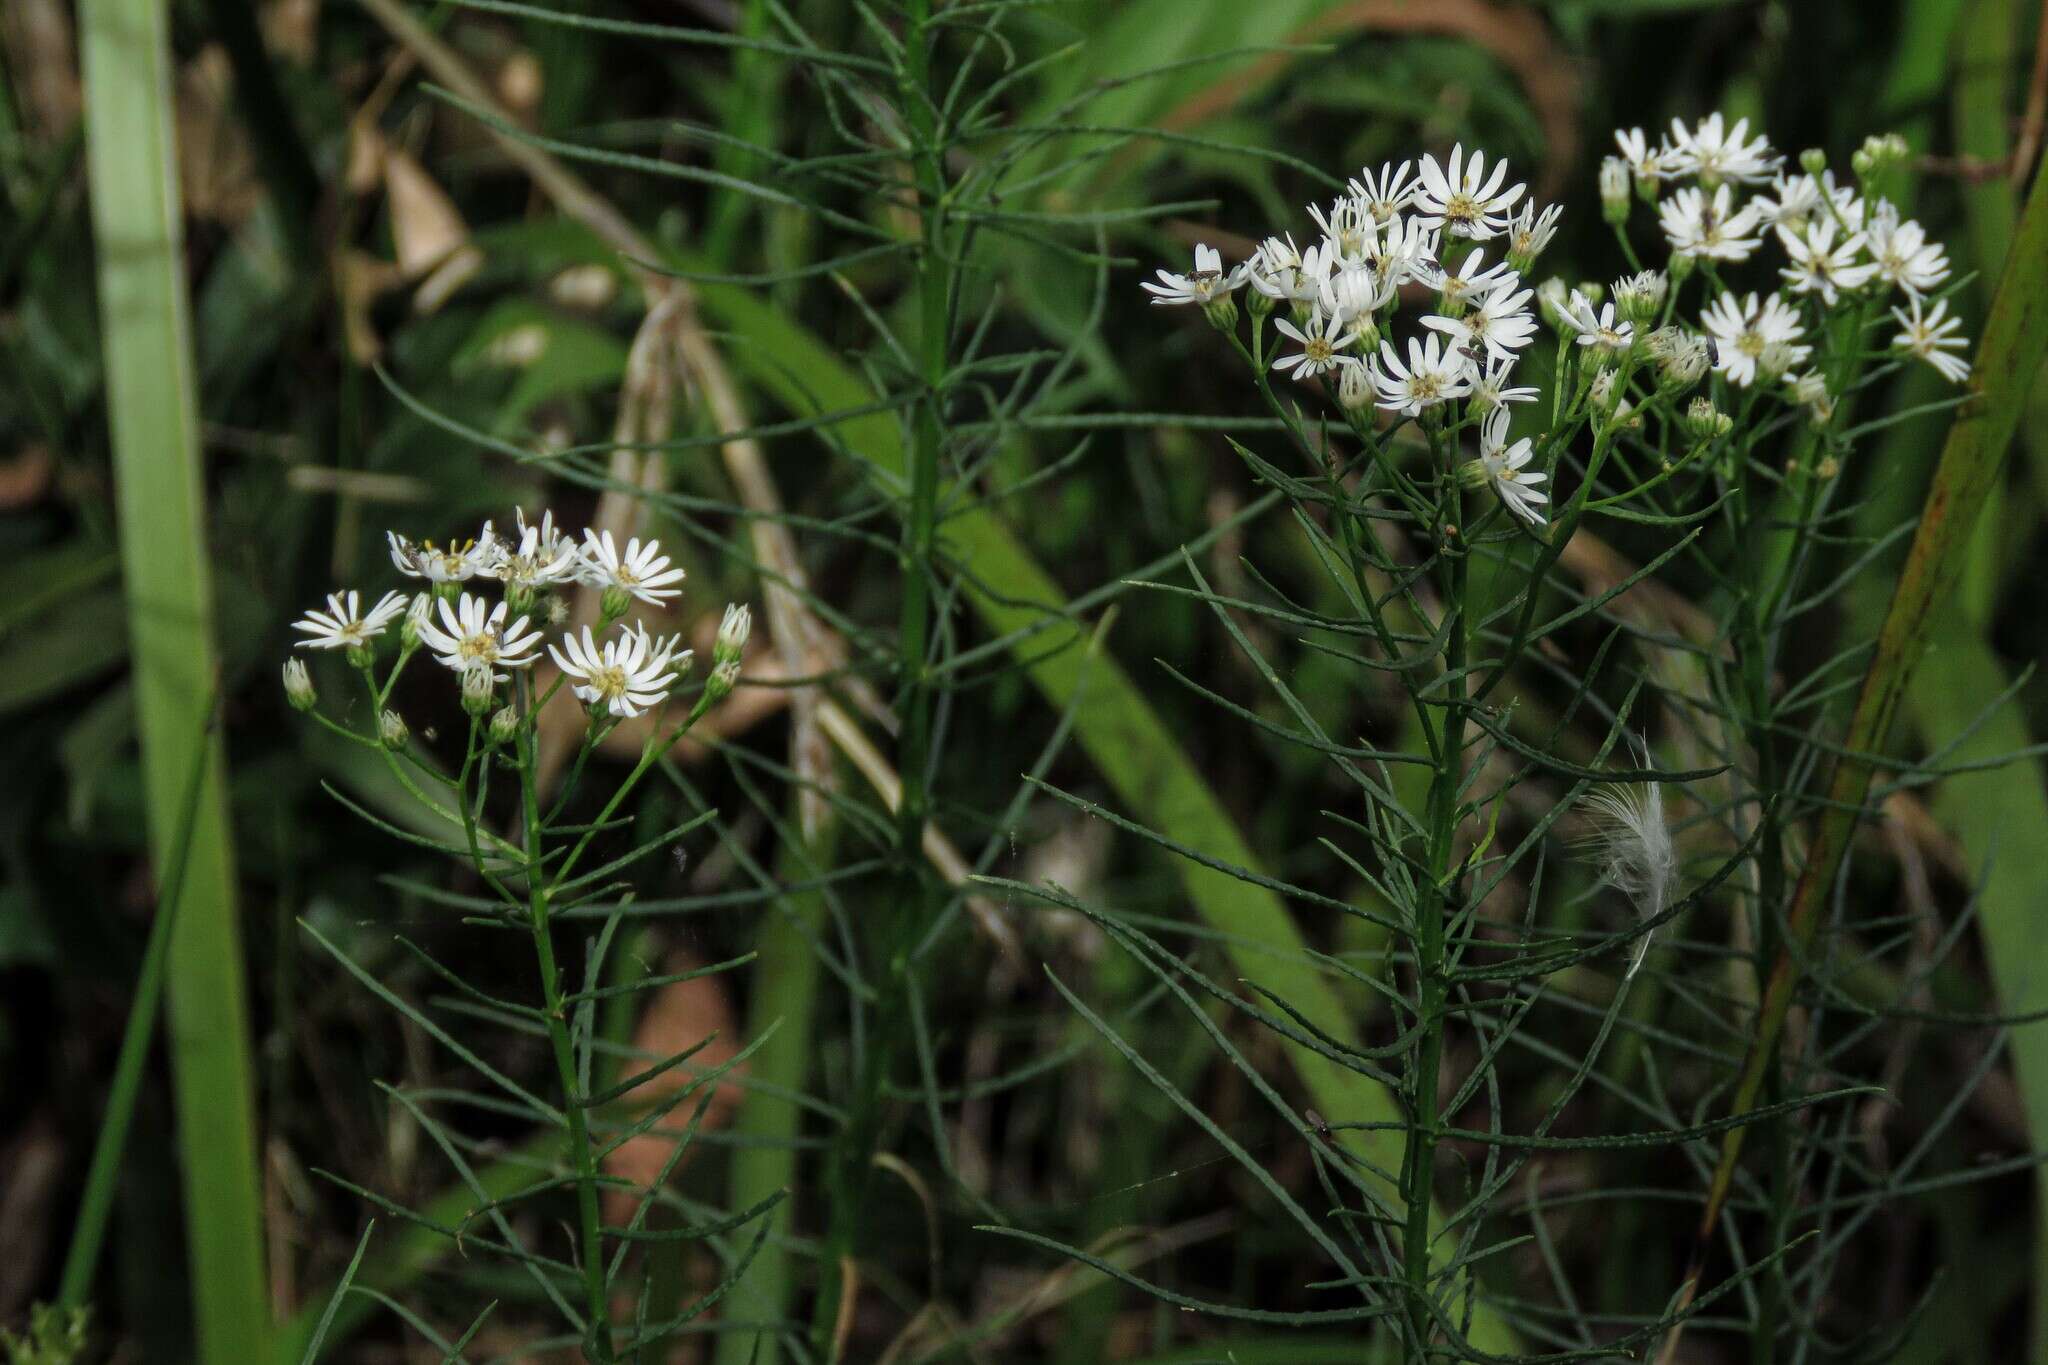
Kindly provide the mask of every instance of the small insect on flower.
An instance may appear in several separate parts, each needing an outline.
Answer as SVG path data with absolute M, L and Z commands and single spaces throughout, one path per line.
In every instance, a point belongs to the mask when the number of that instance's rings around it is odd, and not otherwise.
M 1549 501 L 1548 494 L 1536 486 L 1548 480 L 1544 472 L 1527 468 L 1533 456 L 1531 439 L 1526 437 L 1509 444 L 1507 440 L 1510 418 L 1508 409 L 1498 406 L 1488 414 L 1483 423 L 1480 456 L 1466 467 L 1480 474 L 1509 512 L 1536 527 L 1545 523 L 1544 505 Z
M 395 531 L 386 532 L 393 564 L 406 576 L 423 579 L 435 585 L 461 582 L 489 570 L 499 554 L 499 547 L 492 525 L 487 522 L 476 539 L 437 547 L 432 541 L 412 542 Z
M 1244 280 L 1246 268 L 1243 264 L 1227 273 L 1223 270 L 1220 252 L 1205 244 L 1197 244 L 1195 251 L 1195 269 L 1185 276 L 1162 269 L 1156 271 L 1159 283 L 1141 282 L 1141 287 L 1153 295 L 1154 305 L 1205 305 L 1237 288 Z
M 1426 316 L 1420 320 L 1425 328 L 1445 333 L 1466 346 L 1481 348 L 1481 354 L 1509 361 L 1534 338 L 1537 326 L 1536 319 L 1527 308 L 1534 294 L 1528 288 L 1513 292 L 1503 289 L 1489 292 L 1474 308 L 1455 317 Z
M 575 680 L 571 690 L 595 712 L 628 719 L 660 704 L 680 674 L 672 665 L 677 640 L 659 641 L 639 627 L 622 627 L 617 635 L 598 645 L 587 625 L 580 635 L 565 635 L 562 648 L 549 644 L 549 654 L 565 675 Z M 679 660 L 685 668 L 691 655 L 684 650 Z
M 680 583 L 686 575 L 682 568 L 670 568 L 670 558 L 660 555 L 658 540 L 630 539 L 623 554 L 619 552 L 610 531 L 586 530 L 582 552 L 585 582 L 608 590 L 615 589 L 650 605 L 661 606 L 665 600 L 679 595 L 680 589 L 670 585 Z
M 503 682 L 510 676 L 496 670 L 530 666 L 537 657 L 541 636 L 523 615 L 507 624 L 509 608 L 502 600 L 494 606 L 482 598 L 464 592 L 454 604 L 444 599 L 439 602 L 440 625 L 424 621 L 417 627 L 420 640 L 444 665 L 461 674 L 481 673 L 494 682 Z
M 1961 320 L 1947 315 L 1947 300 L 1936 300 L 1931 308 L 1924 311 L 1920 298 L 1910 298 L 1909 311 L 1896 308 L 1890 310 L 1902 329 L 1893 339 L 1893 346 L 1923 360 L 1951 382 L 1963 383 L 1971 373 L 1970 363 L 1959 354 L 1968 344 L 1960 332 Z
M 1677 874 L 1677 853 L 1665 818 L 1660 786 L 1653 780 L 1638 784 L 1602 783 L 1583 798 L 1594 827 L 1578 844 L 1600 865 L 1602 880 L 1620 890 L 1634 905 L 1641 921 L 1655 920 L 1668 909 Z M 1625 979 L 1633 978 L 1647 954 L 1651 936 L 1647 933 L 1638 938 Z M 1651 767 L 1648 748 L 1641 738 L 1632 734 L 1629 743 L 1643 769 Z
M 1746 261 L 1759 245 L 1760 214 L 1753 202 L 1736 209 L 1729 186 L 1722 183 L 1710 196 L 1692 185 L 1677 190 L 1659 206 L 1659 223 L 1674 254 L 1730 262 Z
M 504 582 L 508 589 L 534 590 L 573 580 L 579 570 L 580 562 L 574 541 L 555 527 L 551 510 L 545 511 L 538 525 L 527 524 L 522 509 L 516 509 L 520 537 L 516 546 L 500 540 L 486 571 Z
M 406 610 L 408 598 L 404 593 L 388 592 L 365 614 L 361 613 L 359 593 L 351 590 L 341 594 L 330 594 L 327 599 L 327 611 L 311 610 L 291 628 L 305 633 L 309 638 L 297 642 L 299 647 L 317 649 L 362 649 L 383 633 L 390 623 Z
M 1716 342 L 1715 369 L 1738 387 L 1750 387 L 1759 372 L 1759 360 L 1773 343 L 1783 344 L 1783 354 L 1773 356 L 1778 372 L 1807 360 L 1812 348 L 1799 342 L 1803 331 L 1798 312 L 1773 293 L 1761 299 L 1753 292 L 1738 299 L 1731 291 L 1714 298 L 1701 313 L 1701 324 Z
M 1485 177 L 1486 155 L 1476 148 L 1467 162 L 1460 144 L 1455 145 L 1446 166 L 1427 154 L 1422 158 L 1418 174 L 1420 182 L 1413 201 L 1423 224 L 1472 240 L 1493 238 L 1508 227 L 1512 208 L 1525 192 L 1524 184 L 1505 185 L 1508 168 L 1506 160 L 1495 161 L 1491 178 Z

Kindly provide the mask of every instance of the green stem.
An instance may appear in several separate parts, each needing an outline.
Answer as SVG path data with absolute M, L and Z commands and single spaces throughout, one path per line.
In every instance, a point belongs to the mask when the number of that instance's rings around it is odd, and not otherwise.
M 599 1365 L 608 1365 L 615 1358 L 608 1311 L 595 1153 L 590 1138 L 549 925 L 549 887 L 544 872 L 540 798 L 537 790 L 533 714 L 528 679 L 521 673 L 516 684 L 523 718 L 517 736 L 522 786 L 529 911 L 549 1037 L 558 1072 L 576 1170 L 580 1228 L 580 1259 L 584 1275 L 587 1316 L 586 1347 Z

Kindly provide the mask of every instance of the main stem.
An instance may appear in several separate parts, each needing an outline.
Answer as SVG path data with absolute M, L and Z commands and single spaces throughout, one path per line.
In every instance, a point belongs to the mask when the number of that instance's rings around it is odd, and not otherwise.
M 1432 1306 L 1433 1178 L 1440 1117 L 1439 1098 L 1444 1013 L 1447 1001 L 1446 928 L 1451 907 L 1458 805 L 1462 786 L 1470 613 L 1466 609 L 1470 562 L 1459 539 L 1462 522 L 1460 489 L 1445 467 L 1434 435 L 1431 449 L 1444 482 L 1440 519 L 1445 567 L 1439 577 L 1444 611 L 1454 618 L 1445 646 L 1446 690 L 1435 769 L 1427 799 L 1428 844 L 1425 858 L 1430 877 L 1417 899 L 1415 931 L 1419 1040 L 1410 1082 L 1412 1119 L 1407 1135 L 1401 1182 L 1407 1217 L 1403 1246 L 1409 1327 L 1416 1359 L 1425 1358 L 1434 1327 Z
M 902 597 L 899 621 L 898 765 L 901 787 L 897 813 L 898 888 L 892 913 L 879 917 L 877 965 L 890 980 L 881 992 L 870 1044 L 860 1059 L 855 1087 L 829 1169 L 830 1224 L 821 1271 L 825 1279 L 813 1315 L 813 1340 L 828 1360 L 838 1360 L 853 1263 L 866 1215 L 886 1084 L 908 1018 L 900 978 L 915 969 L 909 955 L 930 916 L 932 897 L 921 848 L 930 808 L 932 587 L 942 440 L 941 403 L 949 353 L 952 277 L 947 243 L 946 192 L 938 112 L 931 100 L 931 0 L 909 0 L 897 94 L 911 141 L 910 154 L 923 223 L 918 278 L 917 366 L 923 389 L 915 408 L 910 456 L 910 494 L 899 551 Z
M 547 1030 L 556 1063 L 577 1174 L 580 1233 L 579 1257 L 585 1281 L 587 1347 L 597 1365 L 609 1365 L 615 1358 L 607 1303 L 596 1165 L 567 1020 L 549 921 L 549 898 L 541 836 L 541 810 L 535 781 L 534 716 L 527 680 L 522 674 L 517 684 L 523 718 L 518 733 L 518 758 L 521 773 L 530 922 L 543 994 Z

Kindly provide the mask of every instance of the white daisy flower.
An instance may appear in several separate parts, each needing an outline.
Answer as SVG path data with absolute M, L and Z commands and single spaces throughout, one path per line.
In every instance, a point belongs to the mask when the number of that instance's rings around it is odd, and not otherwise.
M 1614 138 L 1621 154 L 1620 158 L 1628 167 L 1640 191 L 1669 175 L 1664 149 L 1650 147 L 1643 129 L 1636 127 L 1624 130 L 1615 130 Z
M 363 648 L 384 632 L 391 622 L 406 611 L 408 594 L 388 591 L 366 614 L 360 612 L 360 594 L 351 590 L 341 594 L 329 594 L 325 610 L 312 609 L 291 628 L 305 633 L 309 638 L 297 642 L 299 647 L 325 650 Z
M 1760 135 L 1752 141 L 1746 139 L 1747 119 L 1738 119 L 1731 128 L 1724 129 L 1722 115 L 1717 111 L 1707 116 L 1696 127 L 1688 129 L 1682 120 L 1672 119 L 1668 146 L 1662 154 L 1668 174 L 1691 174 L 1710 184 L 1724 181 L 1759 182 L 1766 178 L 1781 160 L 1771 153 L 1766 137 Z
M 1378 354 L 1367 362 L 1369 376 L 1378 395 L 1378 407 L 1415 417 L 1428 408 L 1469 393 L 1473 382 L 1471 369 L 1454 349 L 1443 348 L 1440 338 L 1433 335 L 1426 339 L 1408 339 L 1408 360 L 1405 367 L 1390 341 L 1382 343 Z
M 616 589 L 650 605 L 659 606 L 667 599 L 679 595 L 680 589 L 671 585 L 681 582 L 685 575 L 681 568 L 670 568 L 670 558 L 660 555 L 658 541 L 630 538 L 622 555 L 617 548 L 611 533 L 585 530 L 582 552 L 584 582 L 606 589 Z
M 1552 241 L 1562 212 L 1561 206 L 1553 205 L 1538 211 L 1533 199 L 1525 202 L 1507 226 L 1508 247 L 1507 254 L 1518 270 L 1526 271 Z
M 1749 388 L 1758 374 L 1758 360 L 1773 343 L 1785 348 L 1772 357 L 1779 371 L 1807 360 L 1813 348 L 1800 342 L 1803 329 L 1797 311 L 1774 292 L 1760 301 L 1754 292 L 1739 299 L 1730 291 L 1711 301 L 1701 314 L 1702 327 L 1716 342 L 1715 370 L 1725 375 L 1732 384 Z
M 508 605 L 501 601 L 493 606 L 484 599 L 464 592 L 454 604 L 443 598 L 438 604 L 440 624 L 424 621 L 417 627 L 420 640 L 443 664 L 462 675 L 481 674 L 498 683 L 510 676 L 497 670 L 523 667 L 533 664 L 541 638 L 523 615 L 507 625 Z
M 1456 308 L 1500 289 L 1510 289 L 1519 282 L 1519 276 L 1504 261 L 1483 269 L 1484 250 L 1476 247 L 1467 254 L 1462 264 L 1454 269 L 1434 264 L 1421 267 L 1416 272 L 1417 280 L 1439 291 L 1443 307 Z
M 1319 206 L 1311 205 L 1308 212 L 1325 236 L 1326 252 L 1336 268 L 1366 259 L 1368 239 L 1377 233 L 1378 222 L 1364 204 L 1354 197 L 1342 197 L 1335 200 L 1327 211 Z
M 1347 187 L 1364 209 L 1378 222 L 1384 223 L 1411 204 L 1418 187 L 1411 183 L 1413 164 L 1405 160 L 1399 163 L 1384 163 L 1377 175 L 1369 167 L 1362 171 L 1361 176 L 1350 181 Z
M 500 549 L 491 523 L 486 522 L 479 537 L 466 543 L 451 542 L 444 548 L 430 541 L 412 542 L 394 531 L 387 532 L 392 561 L 401 572 L 410 577 L 424 579 L 433 584 L 458 583 L 488 571 Z
M 1538 323 L 1528 308 L 1534 291 L 1498 289 L 1489 292 L 1472 308 L 1456 317 L 1426 316 L 1421 321 L 1424 327 L 1447 334 L 1459 342 L 1469 357 L 1476 349 L 1496 359 L 1514 360 L 1516 352 L 1533 340 Z
M 1476 148 L 1466 162 L 1461 144 L 1455 145 L 1447 166 L 1440 165 L 1433 156 L 1423 156 L 1419 170 L 1419 186 L 1413 199 L 1420 219 L 1428 225 L 1477 241 L 1494 237 L 1508 226 L 1512 208 L 1526 190 L 1523 184 L 1504 185 L 1508 168 L 1505 160 L 1495 161 L 1491 178 L 1485 177 L 1485 154 Z
M 1634 329 L 1632 323 L 1617 317 L 1615 306 L 1611 301 L 1601 305 L 1597 312 L 1581 292 L 1575 289 L 1558 310 L 1559 320 L 1576 335 L 1580 346 L 1596 347 L 1618 354 L 1627 351 L 1633 343 Z
M 1243 280 L 1247 269 L 1242 265 L 1227 273 L 1223 271 L 1220 252 L 1205 244 L 1197 244 L 1195 251 L 1195 269 L 1185 276 L 1162 269 L 1156 271 L 1159 283 L 1141 282 L 1141 287 L 1153 295 L 1152 302 L 1157 305 L 1207 304 L 1235 290 Z
M 1797 228 L 1822 209 L 1823 187 L 1821 181 L 1809 174 L 1786 175 L 1781 171 L 1775 175 L 1768 190 L 1758 193 L 1751 201 L 1764 224 L 1775 227 L 1781 225 Z
M 1891 312 L 1902 328 L 1893 340 L 1893 346 L 1925 361 L 1951 382 L 1962 383 L 1970 376 L 1970 363 L 1957 353 L 1967 347 L 1967 340 L 1960 334 L 1961 320 L 1947 315 L 1947 300 L 1936 300 L 1931 308 L 1924 311 L 1921 298 L 1911 297 L 1908 302 L 1910 311 L 1894 307 Z
M 586 625 L 579 636 L 565 634 L 562 649 L 550 643 L 548 652 L 562 672 L 572 680 L 572 692 L 593 709 L 627 720 L 660 704 L 691 659 L 690 650 L 675 654 L 677 639 L 658 640 L 639 627 L 622 627 L 616 636 L 599 645 Z
M 1276 300 L 1307 304 L 1314 303 L 1329 266 L 1322 244 L 1310 247 L 1306 252 L 1298 251 L 1290 235 L 1286 237 L 1268 237 L 1248 264 L 1247 277 L 1251 285 L 1261 293 Z
M 1914 220 L 1902 220 L 1896 207 L 1881 198 L 1870 213 L 1866 228 L 1867 246 L 1878 276 L 1898 287 L 1913 298 L 1919 298 L 1948 278 L 1951 268 L 1943 246 L 1928 241 L 1924 229 Z
M 1496 408 L 1485 417 L 1482 429 L 1481 451 L 1476 463 L 1497 497 L 1511 513 L 1534 526 L 1542 526 L 1545 521 L 1543 506 L 1549 502 L 1548 494 L 1536 486 L 1548 480 L 1545 472 L 1527 469 L 1533 455 L 1531 438 L 1524 437 L 1510 445 L 1506 441 L 1511 416 L 1507 408 Z
M 1660 225 L 1674 253 L 1733 262 L 1745 261 L 1758 246 L 1759 213 L 1752 203 L 1735 209 L 1730 187 L 1725 183 L 1718 186 L 1710 196 L 1695 186 L 1681 187 L 1659 205 Z
M 1391 286 L 1382 284 L 1374 270 L 1362 265 L 1352 265 L 1337 272 L 1324 280 L 1319 301 L 1319 312 L 1340 319 L 1346 327 L 1360 318 L 1369 318 L 1396 299 L 1396 290 Z
M 1468 410 L 1474 413 L 1484 413 L 1494 408 L 1509 404 L 1535 401 L 1539 396 L 1539 390 L 1532 386 L 1516 386 L 1509 383 L 1514 369 L 1515 359 L 1489 355 L 1484 367 L 1476 374 L 1468 401 Z
M 1275 319 L 1277 330 L 1301 347 L 1300 353 L 1277 355 L 1272 363 L 1272 369 L 1288 371 L 1291 378 L 1299 380 L 1315 377 L 1356 361 L 1343 353 L 1357 340 L 1358 332 L 1345 332 L 1345 319 L 1334 313 L 1324 315 L 1320 310 L 1308 319 L 1306 332 L 1285 319 Z
M 508 588 L 532 590 L 568 581 L 576 577 L 580 569 L 580 560 L 574 541 L 555 527 L 551 510 L 545 511 L 539 524 L 531 525 L 526 522 L 522 509 L 515 509 L 519 530 L 518 544 L 497 541 L 494 557 L 486 572 L 504 581 Z
M 1837 244 L 1837 226 L 1832 216 L 1823 216 L 1811 221 L 1801 233 L 1780 225 L 1776 230 L 1791 263 L 1779 272 L 1795 292 L 1818 293 L 1830 307 L 1838 301 L 1840 290 L 1861 288 L 1876 272 L 1877 266 L 1856 260 L 1866 241 L 1863 232 L 1854 232 Z
M 1423 278 L 1425 272 L 1435 270 L 1440 242 L 1439 231 L 1418 216 L 1395 215 L 1386 222 L 1376 239 L 1368 243 L 1366 261 L 1387 286 L 1395 287 Z

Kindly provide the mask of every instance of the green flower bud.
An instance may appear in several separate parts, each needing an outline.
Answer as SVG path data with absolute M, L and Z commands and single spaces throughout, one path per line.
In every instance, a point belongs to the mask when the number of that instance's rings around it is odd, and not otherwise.
M 283 685 L 290 705 L 297 711 L 310 711 L 317 703 L 317 694 L 305 664 L 299 658 L 290 658 L 284 664 L 282 670 Z
M 394 751 L 403 749 L 409 741 L 409 730 L 405 721 L 395 710 L 384 709 L 378 717 L 379 737 L 384 746 Z

